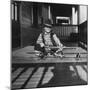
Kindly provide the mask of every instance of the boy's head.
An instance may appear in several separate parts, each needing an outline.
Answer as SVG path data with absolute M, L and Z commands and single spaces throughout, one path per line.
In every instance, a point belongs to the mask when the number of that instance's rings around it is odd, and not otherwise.
M 51 26 L 51 21 L 49 20 L 48 19 L 46 23 L 45 21 L 44 28 L 45 32 L 49 33 L 50 31 L 51 33 L 52 24 Z
M 47 33 L 51 32 L 51 25 L 47 24 L 45 24 L 44 29 L 46 33 L 47 31 Z

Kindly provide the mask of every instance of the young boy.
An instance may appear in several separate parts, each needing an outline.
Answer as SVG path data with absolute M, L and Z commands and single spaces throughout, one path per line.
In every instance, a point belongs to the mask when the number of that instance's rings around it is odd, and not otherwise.
M 58 55 L 57 52 L 60 51 L 60 52 L 59 56 L 62 57 L 63 55 L 62 51 L 63 47 L 63 46 L 58 38 L 54 32 L 53 34 L 51 27 L 52 29 L 52 25 L 47 23 L 45 24 L 44 25 L 44 29 L 42 33 L 40 34 L 38 38 L 35 46 L 35 50 L 42 52 L 38 55 L 42 58 L 47 55 L 48 55 L 48 53 L 52 54 L 56 56 Z M 52 46 L 56 46 L 57 47 L 58 45 L 59 48 L 58 49 L 56 48 L 57 49 L 53 48 L 49 48 Z

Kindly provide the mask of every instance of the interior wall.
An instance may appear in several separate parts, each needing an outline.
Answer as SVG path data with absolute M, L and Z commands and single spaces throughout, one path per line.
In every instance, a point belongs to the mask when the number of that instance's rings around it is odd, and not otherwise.
M 79 45 L 86 49 L 88 48 L 86 46 L 88 42 L 87 39 L 88 35 L 87 37 L 88 34 L 88 30 L 87 25 L 88 21 L 87 23 L 88 19 L 88 15 L 87 17 L 88 11 L 87 12 L 88 8 L 88 7 L 84 5 L 80 6 L 79 7 Z
M 79 25 L 79 46 L 87 50 L 88 46 L 87 48 L 88 42 L 88 34 L 87 21 L 85 21 L 85 22 Z
M 32 24 L 32 4 L 27 2 L 21 2 L 20 7 L 20 19 L 21 27 L 24 28 L 30 27 Z
M 32 45 L 33 43 L 33 41 L 35 33 L 34 34 L 35 30 L 33 30 L 32 25 L 32 18 L 33 20 L 32 15 L 32 3 L 25 2 L 21 2 L 20 9 L 20 22 L 21 26 L 20 24 L 21 30 L 21 47 L 23 47 L 27 45 Z
M 87 44 L 87 21 L 79 25 L 79 31 L 80 41 L 86 44 Z

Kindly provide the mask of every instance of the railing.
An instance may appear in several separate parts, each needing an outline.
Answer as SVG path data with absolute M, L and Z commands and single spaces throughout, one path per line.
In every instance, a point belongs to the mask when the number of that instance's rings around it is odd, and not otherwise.
M 52 28 L 55 33 L 56 33 L 59 38 L 64 39 L 64 38 L 67 39 L 70 35 L 72 33 L 76 33 L 76 29 L 79 27 L 76 25 L 64 25 L 62 26 L 55 26 Z

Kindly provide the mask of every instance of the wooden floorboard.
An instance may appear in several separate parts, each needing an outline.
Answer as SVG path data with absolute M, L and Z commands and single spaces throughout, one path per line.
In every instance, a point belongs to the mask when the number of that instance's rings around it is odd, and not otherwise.
M 23 59 L 24 58 L 20 59 L 17 59 L 12 61 L 12 64 L 25 64 L 26 63 L 27 64 L 32 63 L 30 64 L 35 63 L 37 64 L 38 63 L 86 63 L 87 62 L 87 58 L 50 58 L 42 59 L 38 59 L 34 60 L 33 58 Z
M 18 85 L 18 88 L 21 88 L 22 86 L 31 74 L 34 68 L 30 68 L 25 71 L 27 72 L 22 73 L 22 76 L 21 74 L 19 78 L 18 76 L 18 78 L 12 85 L 13 88 L 17 88 L 16 85 Z M 13 75 L 14 75 L 14 74 L 13 73 Z
M 43 72 L 45 68 L 46 67 L 39 67 L 37 71 L 36 71 L 28 82 L 25 88 L 33 88 L 37 87 L 38 84 L 42 76 Z
M 13 74 L 12 79 L 15 79 L 24 68 L 18 68 Z

